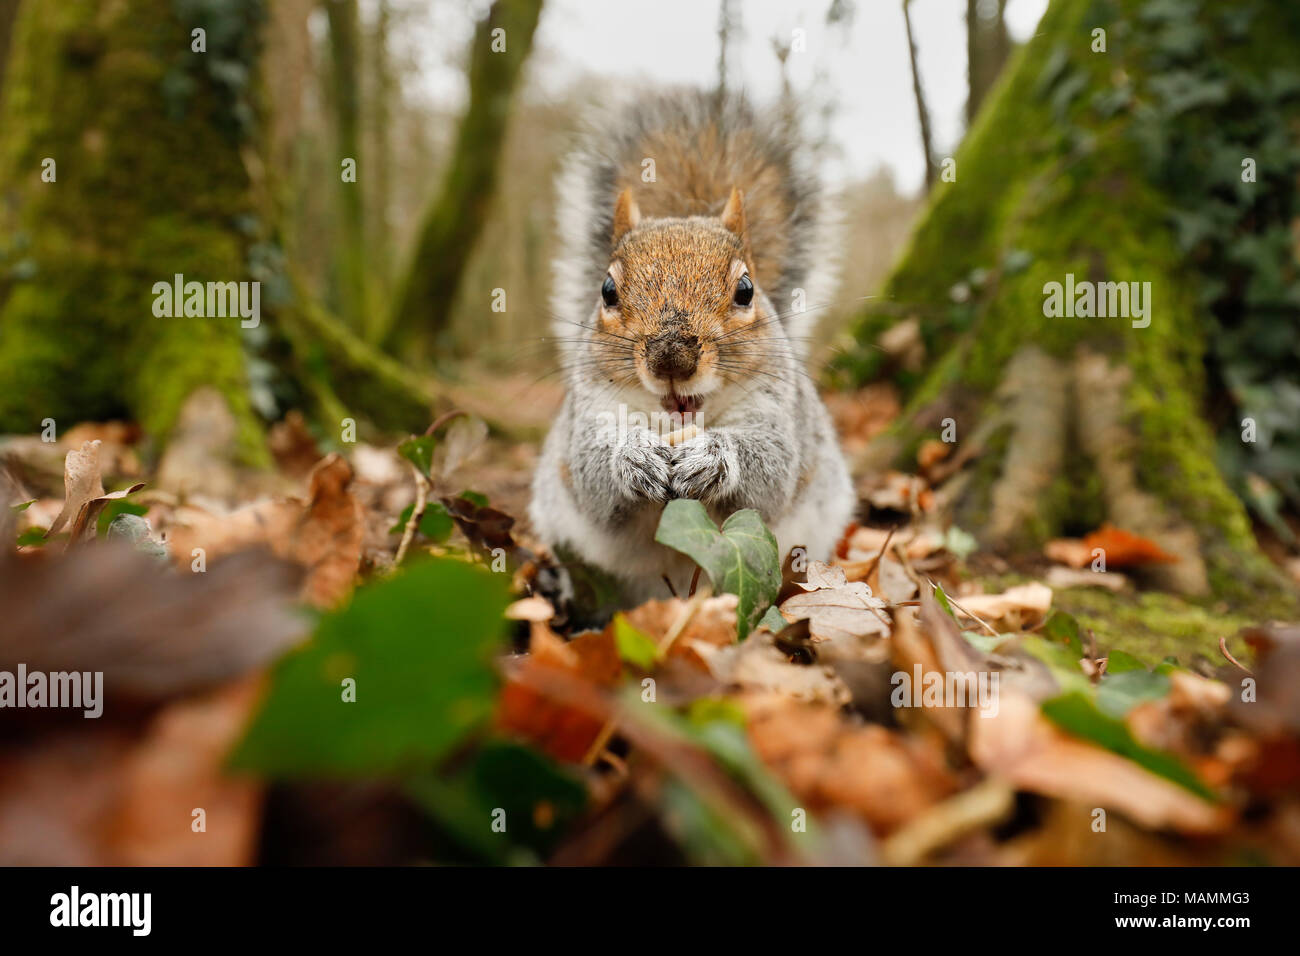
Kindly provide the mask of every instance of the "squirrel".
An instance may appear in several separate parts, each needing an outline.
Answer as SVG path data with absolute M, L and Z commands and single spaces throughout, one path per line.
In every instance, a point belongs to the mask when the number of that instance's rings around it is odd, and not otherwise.
M 809 560 L 827 560 L 856 508 L 855 493 L 834 429 L 804 362 L 809 296 L 829 294 L 833 271 L 829 210 L 789 116 L 762 117 L 741 94 L 674 90 L 637 101 L 597 127 L 563 164 L 558 177 L 558 245 L 551 310 L 566 380 L 566 397 L 545 441 L 534 476 L 530 520 L 544 545 L 606 572 L 619 582 L 626 606 L 686 592 L 696 568 L 688 557 L 654 541 L 664 504 L 676 498 L 698 499 L 718 523 L 739 509 L 755 508 L 777 539 L 781 555 L 802 546 Z

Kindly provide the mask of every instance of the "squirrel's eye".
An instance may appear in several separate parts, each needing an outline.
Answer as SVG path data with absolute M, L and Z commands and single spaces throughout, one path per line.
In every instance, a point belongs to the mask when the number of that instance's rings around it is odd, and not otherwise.
M 604 304 L 608 308 L 614 308 L 618 303 L 618 295 L 614 281 L 611 276 L 607 276 L 604 281 L 601 288 L 601 293 Z
M 754 289 L 752 282 L 748 275 L 743 275 L 738 282 L 734 297 L 734 301 L 736 305 L 746 307 L 750 305 L 753 299 Z

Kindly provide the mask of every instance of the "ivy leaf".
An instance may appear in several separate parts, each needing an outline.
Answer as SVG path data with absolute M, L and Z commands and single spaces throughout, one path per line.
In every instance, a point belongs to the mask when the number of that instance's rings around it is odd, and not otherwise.
M 1073 653 L 1079 657 L 1084 656 L 1079 624 L 1075 618 L 1061 611 L 1053 611 L 1046 621 L 1042 630 L 1043 635 L 1053 641 L 1068 646 Z
M 1123 671 L 1104 678 L 1097 689 L 1097 707 L 1111 717 L 1122 718 L 1134 707 L 1143 701 L 1163 698 L 1170 690 L 1170 680 L 1165 674 L 1148 672 L 1144 669 Z
M 490 719 L 498 685 L 492 657 L 501 645 L 508 586 L 505 577 L 459 561 L 445 559 L 423 562 L 357 592 L 349 606 L 322 619 L 310 644 L 279 662 L 265 703 L 232 758 L 232 766 L 274 777 L 313 775 L 342 776 L 409 771 L 432 765 L 456 747 L 466 733 Z M 346 699 L 349 678 L 356 697 Z
M 737 594 L 739 601 L 737 619 L 739 640 L 744 639 L 779 592 L 781 583 L 780 562 L 776 538 L 753 509 L 745 509 L 732 514 L 723 524 L 720 532 L 701 503 L 690 499 L 677 499 L 666 505 L 656 533 L 656 541 L 688 555 L 706 571 L 715 590 Z
M 1177 784 L 1208 801 L 1217 803 L 1218 797 L 1196 774 L 1174 755 L 1148 748 L 1137 742 L 1123 721 L 1102 711 L 1085 692 L 1073 691 L 1045 701 L 1041 705 L 1042 713 L 1050 720 L 1069 733 L 1096 743 L 1105 749 L 1129 759 L 1148 770 Z
M 451 516 L 440 502 L 428 502 L 418 528 L 419 533 L 434 543 L 444 543 L 450 536 L 454 526 Z M 394 525 L 389 530 L 389 534 L 402 534 L 414 510 L 414 504 L 410 504 L 402 511 Z
M 437 442 L 435 436 L 426 435 L 422 436 L 413 436 L 400 443 L 397 448 L 398 453 L 412 463 L 422 475 L 429 476 L 432 467 L 433 455 Z

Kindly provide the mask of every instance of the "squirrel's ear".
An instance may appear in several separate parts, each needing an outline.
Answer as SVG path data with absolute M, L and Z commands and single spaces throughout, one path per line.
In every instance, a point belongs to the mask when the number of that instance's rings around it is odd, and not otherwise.
M 721 216 L 722 222 L 727 229 L 742 238 L 746 238 L 746 224 L 743 193 L 733 185 L 730 196 Z
M 617 245 L 621 238 L 640 222 L 640 211 L 629 189 L 625 189 L 619 195 L 615 205 L 613 220 L 612 244 Z

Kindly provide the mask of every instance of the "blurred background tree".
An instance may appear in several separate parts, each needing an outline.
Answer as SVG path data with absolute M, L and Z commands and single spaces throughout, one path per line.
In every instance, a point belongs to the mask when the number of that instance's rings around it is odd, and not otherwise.
M 1300 12 L 1294 6 L 1249 2 L 1226 5 L 1198 0 L 1055 0 L 1003 83 L 992 94 L 956 156 L 955 181 L 939 184 L 906 254 L 886 283 L 884 301 L 865 310 L 838 365 L 848 382 L 893 380 L 908 400 L 904 413 L 859 465 L 914 468 L 918 447 L 954 423 L 963 470 L 944 487 L 957 521 L 1001 553 L 1036 548 L 1055 535 L 1084 533 L 1106 521 L 1151 538 L 1180 559 L 1154 575 L 1164 586 L 1188 594 L 1242 595 L 1277 586 L 1278 576 L 1259 551 L 1242 498 L 1253 498 L 1245 473 L 1296 503 L 1300 432 L 1282 410 L 1295 403 L 1294 370 L 1300 366 L 1300 288 L 1292 231 L 1300 220 L 1295 191 L 1300 162 L 1295 122 L 1300 101 Z M 1134 329 L 1127 318 L 1050 318 L 1044 312 L 1046 282 L 1064 282 L 1069 272 L 1079 281 L 1150 282 L 1150 327 Z M 886 334 L 915 344 L 911 362 L 881 344 Z M 1243 441 L 1248 418 L 1265 430 Z

